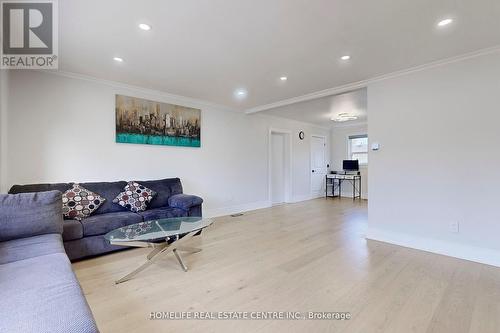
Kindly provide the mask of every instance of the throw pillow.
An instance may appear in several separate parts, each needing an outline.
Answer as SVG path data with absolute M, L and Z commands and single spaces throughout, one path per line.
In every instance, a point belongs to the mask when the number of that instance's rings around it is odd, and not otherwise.
M 100 207 L 106 199 L 98 194 L 84 188 L 78 184 L 73 184 L 72 188 L 69 189 L 63 193 L 62 197 L 63 209 L 63 213 L 64 217 L 77 220 L 81 220 L 87 217 Z
M 157 194 L 154 191 L 136 182 L 128 182 L 124 189 L 113 201 L 113 202 L 118 204 L 128 209 L 133 212 L 141 212 L 146 210 L 149 203 L 153 198 Z

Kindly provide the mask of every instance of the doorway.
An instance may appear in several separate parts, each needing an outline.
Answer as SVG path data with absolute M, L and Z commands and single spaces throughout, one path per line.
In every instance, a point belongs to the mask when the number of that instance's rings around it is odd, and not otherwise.
M 269 200 L 271 205 L 277 205 L 290 202 L 291 198 L 291 133 L 285 130 L 271 129 L 269 135 Z
M 311 138 L 311 193 L 312 197 L 319 197 L 324 195 L 325 188 L 325 177 L 327 173 L 326 150 L 326 137 L 319 135 L 312 135 Z

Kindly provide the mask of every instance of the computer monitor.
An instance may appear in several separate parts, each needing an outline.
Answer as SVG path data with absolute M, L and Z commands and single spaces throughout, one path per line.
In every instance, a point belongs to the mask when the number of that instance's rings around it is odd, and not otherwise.
M 359 164 L 358 160 L 344 160 L 343 163 L 343 170 L 348 171 L 359 171 Z

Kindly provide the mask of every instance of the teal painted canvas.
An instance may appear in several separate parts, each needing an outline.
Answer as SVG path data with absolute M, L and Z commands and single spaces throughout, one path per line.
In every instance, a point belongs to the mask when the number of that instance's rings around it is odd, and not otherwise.
M 141 144 L 175 146 L 190 147 L 201 147 L 201 110 L 177 105 L 158 102 L 132 97 L 120 95 L 116 95 L 116 142 L 121 143 Z

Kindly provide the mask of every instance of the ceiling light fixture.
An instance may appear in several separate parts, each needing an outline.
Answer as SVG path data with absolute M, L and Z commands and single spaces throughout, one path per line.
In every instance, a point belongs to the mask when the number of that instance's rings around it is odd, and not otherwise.
M 283 76 L 279 78 L 281 79 L 279 80 L 283 81 L 287 81 L 288 78 L 285 76 Z
M 441 20 L 437 25 L 440 27 L 443 27 L 448 25 L 452 23 L 453 21 L 453 19 L 449 18 Z
M 236 90 L 234 94 L 235 96 L 236 97 L 240 99 L 245 98 L 247 95 L 247 91 L 244 89 L 240 89 Z
M 336 116 L 337 117 L 332 117 L 331 120 L 337 122 L 344 122 L 352 120 L 354 120 L 358 119 L 358 117 L 353 115 L 351 115 L 347 113 L 341 113 Z
M 140 29 L 147 31 L 151 30 L 151 26 L 147 24 L 143 23 L 142 23 L 138 25 Z
M 351 57 L 349 55 L 345 55 L 341 57 L 341 60 L 347 61 L 345 60 L 350 60 Z
M 113 60 L 115 60 L 117 62 L 123 62 L 123 58 L 118 57 L 114 57 Z

